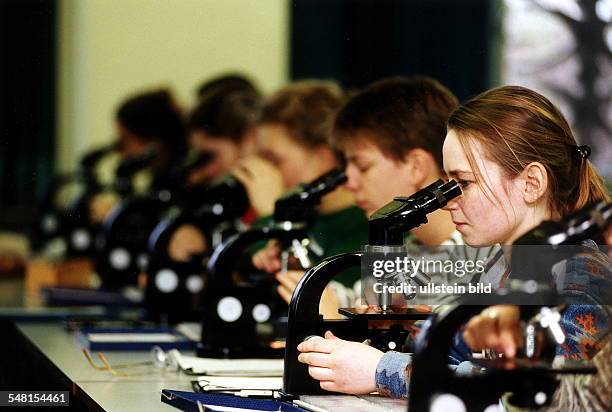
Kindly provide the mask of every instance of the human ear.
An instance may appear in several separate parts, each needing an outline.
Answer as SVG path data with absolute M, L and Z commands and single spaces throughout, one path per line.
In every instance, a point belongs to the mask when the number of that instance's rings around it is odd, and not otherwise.
M 540 162 L 532 162 L 526 166 L 520 175 L 522 195 L 526 203 L 531 204 L 535 203 L 544 197 L 548 188 L 548 176 L 545 168 Z
M 338 159 L 334 152 L 327 146 L 323 145 L 310 150 L 310 153 L 315 160 L 316 158 L 318 163 L 321 167 L 321 173 L 324 173 L 335 167 L 339 165 Z
M 408 167 L 411 183 L 418 188 L 426 187 L 424 186 L 429 183 L 430 177 L 434 168 L 435 162 L 432 155 L 425 150 L 418 148 L 408 151 L 403 157 L 403 163 Z
M 248 127 L 243 134 L 239 144 L 241 153 L 241 157 L 254 153 L 256 149 L 257 141 L 257 131 L 256 127 Z

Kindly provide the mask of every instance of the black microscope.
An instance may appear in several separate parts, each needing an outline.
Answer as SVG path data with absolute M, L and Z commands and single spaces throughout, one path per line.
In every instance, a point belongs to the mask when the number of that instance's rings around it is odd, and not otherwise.
M 488 411 L 490 407 L 498 405 L 502 396 L 508 393 L 507 402 L 515 406 L 531 410 L 549 405 L 559 384 L 559 374 L 593 374 L 597 372 L 594 367 L 584 363 L 565 360 L 563 365 L 552 365 L 556 345 L 563 343 L 566 335 L 559 323 L 565 305 L 573 302 L 561 297 L 550 280 L 553 266 L 560 260 L 571 258 L 572 254 L 584 252 L 584 247 L 579 245 L 585 239 L 596 239 L 612 224 L 612 204 L 602 201 L 586 207 L 560 222 L 545 221 L 513 243 L 511 257 L 512 275 L 505 286 L 490 296 L 477 298 L 469 297 L 453 309 L 436 318 L 432 317 L 423 328 L 417 340 L 417 347 L 413 359 L 409 393 L 409 411 L 430 411 L 463 410 L 469 412 Z M 458 375 L 449 369 L 447 361 L 453 339 L 461 326 L 488 306 L 505 303 L 520 305 L 523 335 L 523 345 L 516 358 L 511 360 L 493 353 L 486 357 L 472 360 L 481 372 L 470 375 Z M 533 244 L 544 247 L 543 252 L 539 249 L 532 249 Z
M 198 352 L 199 356 L 235 358 L 254 357 L 283 357 L 287 305 L 276 293 L 277 282 L 268 275 L 253 271 L 249 261 L 243 270 L 236 270 L 245 252 L 254 244 L 274 239 L 279 242 L 281 251 L 281 262 L 283 269 L 308 269 L 312 264 L 312 259 L 319 259 L 324 253 L 308 233 L 309 224 L 316 215 L 316 208 L 322 197 L 335 189 L 347 179 L 342 170 L 335 169 L 311 182 L 298 185 L 276 201 L 272 223 L 265 227 L 248 230 L 230 238 L 215 250 L 208 264 L 208 278 L 203 297 L 204 302 L 202 340 Z
M 147 244 L 149 236 L 166 211 L 180 196 L 185 187 L 184 181 L 189 171 L 210 161 L 210 155 L 205 153 L 170 170 L 156 171 L 150 192 L 143 194 L 136 194 L 132 185 L 132 177 L 138 171 L 151 165 L 160 152 L 154 147 L 144 155 L 122 163 L 118 169 L 115 189 L 122 199 L 118 205 L 113 208 L 110 214 L 104 221 L 96 239 L 96 256 L 95 269 L 101 279 L 103 289 L 116 290 L 137 284 L 138 275 L 146 269 L 148 263 Z
M 307 366 L 298 362 L 297 345 L 312 335 L 322 336 L 328 329 L 341 338 L 354 341 L 370 340 L 372 345 L 382 350 L 401 348 L 407 334 L 399 324 L 388 329 L 368 329 L 369 321 L 383 320 L 396 321 L 425 319 L 430 314 L 403 307 L 393 307 L 385 294 L 378 295 L 380 299 L 378 307 L 371 308 L 364 313 L 357 308 L 340 309 L 339 312 L 349 318 L 345 320 L 324 320 L 319 313 L 319 302 L 324 289 L 335 275 L 349 268 L 360 266 L 364 251 L 338 255 L 325 259 L 306 272 L 294 291 L 289 307 L 287 340 L 285 355 L 283 385 L 283 396 L 290 398 L 306 394 L 318 394 L 325 393 L 320 387 L 318 382 L 309 376 Z M 370 217 L 369 230 L 369 249 L 380 253 L 401 251 L 404 237 L 411 230 L 427 222 L 427 215 L 443 207 L 451 200 L 461 194 L 459 184 L 453 180 L 446 182 L 439 180 L 408 197 L 398 197 L 377 211 Z
M 116 149 L 116 144 L 84 158 L 83 162 L 89 165 L 89 179 L 95 182 L 90 190 L 84 192 L 76 198 L 62 218 L 62 234 L 68 247 L 67 257 L 90 257 L 94 259 L 95 269 L 102 281 L 100 289 L 79 289 L 59 287 L 45 288 L 43 293 L 48 305 L 83 305 L 92 304 L 108 306 L 132 306 L 140 300 L 140 296 L 128 296 L 116 292 L 123 286 L 135 281 L 136 276 L 127 280 L 115 281 L 120 276 L 111 276 L 113 264 L 128 269 L 136 264 L 136 260 L 122 245 L 129 244 L 135 240 L 140 240 L 138 229 L 150 224 L 149 220 L 155 217 L 151 209 L 143 208 L 144 213 L 131 213 L 138 217 L 136 222 L 126 218 L 125 210 L 134 211 L 132 204 L 140 204 L 141 198 L 135 195 L 132 183 L 134 176 L 142 170 L 151 166 L 159 154 L 158 145 L 152 145 L 140 155 L 127 157 L 120 162 L 115 172 L 115 180 L 112 185 L 104 185 L 97 182 L 92 165 L 104 154 Z M 112 209 L 108 217 L 100 224 L 93 221 L 90 210 L 95 195 L 111 192 L 119 195 L 120 203 Z M 120 247 L 112 247 L 118 243 Z
M 76 172 L 60 175 L 53 178 L 40 203 L 38 209 L 37 225 L 34 229 L 32 244 L 35 250 L 40 251 L 46 250 L 52 254 L 74 257 L 89 256 L 93 253 L 94 243 L 94 234 L 98 228 L 90 221 L 89 204 L 92 197 L 103 190 L 102 184 L 98 181 L 95 170 L 97 164 L 104 157 L 117 149 L 117 144 L 112 144 L 92 151 L 83 156 Z
M 582 241 L 589 239 L 600 245 L 605 244 L 602 227 L 609 223 L 612 216 L 612 205 L 601 201 L 583 208 L 560 221 L 544 221 L 536 228 L 524 235 L 513 244 L 512 251 L 512 274 L 514 279 L 528 280 L 553 286 L 552 282 L 551 269 L 554 263 L 562 261 L 578 254 L 583 248 Z M 537 262 L 542 269 L 537 271 L 533 266 Z M 538 256 L 537 261 L 533 260 L 533 256 Z
M 206 267 L 212 251 L 224 241 L 235 234 L 245 230 L 244 225 L 241 220 L 250 206 L 248 195 L 243 185 L 230 174 L 207 186 L 188 187 L 178 205 L 173 206 L 153 230 L 148 240 L 148 263 L 146 269 L 145 307 L 147 311 L 147 319 L 172 324 L 184 321 L 200 321 L 202 310 L 201 294 L 206 282 Z M 192 255 L 185 261 L 178 261 L 170 257 L 169 252 L 170 241 L 178 229 L 186 224 L 198 230 L 205 242 L 205 251 Z

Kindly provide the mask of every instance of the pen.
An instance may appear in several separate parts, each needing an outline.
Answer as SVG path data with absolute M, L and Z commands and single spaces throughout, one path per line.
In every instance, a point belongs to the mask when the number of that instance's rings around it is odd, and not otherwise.
M 329 412 L 328 410 L 308 403 L 300 400 L 293 400 L 293 403 L 298 406 L 313 412 Z
M 218 393 L 229 394 L 240 397 L 255 398 L 275 398 L 275 391 L 266 389 L 249 389 L 227 388 L 212 388 L 202 387 L 202 391 L 209 393 Z

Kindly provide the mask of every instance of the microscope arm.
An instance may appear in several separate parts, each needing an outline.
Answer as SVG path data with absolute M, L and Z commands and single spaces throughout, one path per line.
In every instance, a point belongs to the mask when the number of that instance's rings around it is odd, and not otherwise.
M 409 393 L 414 395 L 410 397 L 410 410 L 427 410 L 428 406 L 424 406 L 422 397 L 417 394 L 422 393 L 430 393 L 432 379 L 439 379 L 444 382 L 452 380 L 454 374 L 448 367 L 448 355 L 454 335 L 460 327 L 472 317 L 478 314 L 488 306 L 481 305 L 460 305 L 442 315 L 431 318 L 424 326 L 417 340 L 417 349 L 412 362 L 412 370 L 419 373 L 411 373 Z
M 323 291 L 335 275 L 346 269 L 360 266 L 362 253 L 355 252 L 336 255 L 325 259 L 307 271 L 297 285 L 289 305 L 287 343 L 285 354 L 283 384 L 283 391 L 286 395 L 293 394 L 314 394 L 322 392 L 317 381 L 313 380 L 308 374 L 307 366 L 297 361 L 298 356 L 297 345 L 307 337 L 313 335 L 320 335 L 323 329 L 332 331 L 335 335 L 345 339 L 362 340 L 367 337 L 367 321 L 363 320 L 361 325 L 356 325 L 355 321 L 349 322 L 341 320 L 335 320 L 324 321 L 319 313 L 319 304 Z M 361 335 L 355 335 L 354 330 L 360 331 Z

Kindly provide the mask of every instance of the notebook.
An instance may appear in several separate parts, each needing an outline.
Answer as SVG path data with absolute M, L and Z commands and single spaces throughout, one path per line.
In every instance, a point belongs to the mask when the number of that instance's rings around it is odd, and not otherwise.
M 257 399 L 230 395 L 188 392 L 163 389 L 161 395 L 161 401 L 178 409 L 183 411 L 194 412 L 213 411 L 226 412 L 244 412 L 267 411 L 292 412 L 304 412 L 306 410 L 287 402 L 283 402 L 275 399 Z
M 173 329 L 168 327 L 107 328 L 99 327 L 85 328 L 78 331 L 75 337 L 81 346 L 92 351 L 144 351 L 149 350 L 154 346 L 158 346 L 165 350 L 173 349 L 186 350 L 191 350 L 195 348 L 195 342 Z

